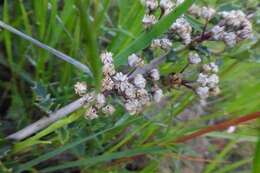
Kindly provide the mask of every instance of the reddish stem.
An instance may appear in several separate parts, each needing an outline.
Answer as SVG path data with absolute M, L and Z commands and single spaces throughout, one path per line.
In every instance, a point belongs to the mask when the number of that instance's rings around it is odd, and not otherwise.
M 255 119 L 260 118 L 260 112 L 256 112 L 237 118 L 236 118 L 229 120 L 204 128 L 193 133 L 179 138 L 176 140 L 172 142 L 175 143 L 183 143 L 195 138 L 203 135 L 214 131 L 218 131 L 223 130 L 231 126 L 235 126 L 245 122 L 250 121 Z

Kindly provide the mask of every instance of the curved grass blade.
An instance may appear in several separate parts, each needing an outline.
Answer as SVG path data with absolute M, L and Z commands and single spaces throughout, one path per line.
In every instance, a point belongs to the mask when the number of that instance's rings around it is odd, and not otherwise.
M 147 154 L 155 154 L 169 152 L 169 149 L 165 149 L 158 147 L 149 147 L 147 148 L 142 148 L 130 150 L 119 152 L 108 154 L 106 154 L 92 158 L 89 158 L 76 161 L 68 162 L 64 163 L 64 164 L 47 168 L 44 169 L 39 172 L 45 173 L 64 169 L 82 166 L 87 167 L 89 167 L 101 162 L 110 161 L 115 159 L 131 157 L 138 155 Z
M 74 142 L 67 144 L 59 148 L 45 154 L 44 154 L 37 158 L 25 163 L 20 165 L 16 168 L 14 172 L 17 173 L 27 170 L 38 164 L 55 156 L 62 153 L 67 150 L 68 150 L 80 144 L 95 138 L 98 136 L 113 130 L 117 128 L 136 121 L 141 119 L 143 117 L 138 117 L 122 124 L 115 126 L 111 127 L 101 131 L 89 136 L 79 139 Z
M 48 46 L 49 45 L 44 44 L 37 40 L 25 34 L 0 20 L 0 27 L 4 28 L 5 29 L 14 34 L 15 34 L 28 41 L 45 50 L 49 52 L 59 58 L 73 65 L 77 68 L 81 70 L 87 74 L 91 76 L 92 76 L 92 74 L 89 68 L 85 65 L 63 53 L 55 49 Z
M 159 21 L 147 32 L 145 32 L 142 34 L 125 49 L 120 52 L 115 57 L 116 66 L 117 65 L 121 65 L 125 63 L 126 61 L 126 57 L 127 57 L 131 54 L 139 51 L 143 49 L 148 46 L 153 39 L 158 37 L 167 31 L 168 29 L 177 18 L 187 11 L 190 6 L 192 5 L 195 0 L 187 0 L 180 5 L 173 11 L 168 15 L 164 17 Z

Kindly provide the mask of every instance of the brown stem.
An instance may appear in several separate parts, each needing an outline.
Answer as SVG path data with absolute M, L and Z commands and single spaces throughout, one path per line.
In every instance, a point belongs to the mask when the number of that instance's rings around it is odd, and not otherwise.
M 198 131 L 188 135 L 186 135 L 182 137 L 178 138 L 171 143 L 183 143 L 198 137 L 203 135 L 214 131 L 218 131 L 223 130 L 231 126 L 235 126 L 249 121 L 254 120 L 258 118 L 260 118 L 260 112 L 255 112 L 241 117 L 228 120 L 225 121 L 199 130 Z

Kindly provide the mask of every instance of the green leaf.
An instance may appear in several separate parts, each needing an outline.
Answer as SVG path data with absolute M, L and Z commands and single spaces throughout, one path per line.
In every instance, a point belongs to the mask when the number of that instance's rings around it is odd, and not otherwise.
M 173 11 L 168 15 L 164 17 L 153 26 L 150 31 L 145 32 L 142 34 L 137 38 L 125 49 L 118 53 L 115 57 L 116 66 L 117 65 L 123 65 L 126 61 L 128 56 L 133 53 L 137 52 L 147 47 L 153 39 L 158 37 L 160 36 L 167 31 L 174 21 L 181 15 L 186 12 L 187 9 L 192 5 L 195 0 L 186 0 L 185 2 L 180 5 Z

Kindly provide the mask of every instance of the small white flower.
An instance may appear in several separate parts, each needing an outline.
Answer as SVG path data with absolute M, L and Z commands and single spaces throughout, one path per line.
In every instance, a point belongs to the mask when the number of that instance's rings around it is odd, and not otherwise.
M 85 118 L 88 119 L 92 120 L 98 118 L 97 111 L 95 108 L 91 107 L 86 111 L 85 116 Z
M 142 22 L 144 26 L 144 28 L 148 28 L 155 24 L 157 21 L 155 16 L 153 15 L 146 15 L 148 14 L 144 15 Z
M 150 98 L 148 93 L 147 90 L 143 89 L 138 89 L 137 92 L 137 97 L 141 104 L 144 105 L 148 105 L 150 102 Z M 141 107 L 140 109 L 142 109 Z
M 102 68 L 103 73 L 105 76 L 109 75 L 110 76 L 114 75 L 116 73 L 115 69 L 114 64 L 112 64 L 106 63 L 108 64 L 104 64 Z
M 141 105 L 139 107 L 140 111 L 141 110 L 144 108 L 141 106 L 146 106 L 150 105 L 150 97 L 149 96 L 146 96 L 138 98 L 140 99 L 140 103 Z
M 198 6 L 194 4 L 189 8 L 189 13 L 194 16 L 196 17 L 200 17 L 201 15 L 201 8 Z
M 87 90 L 87 84 L 84 82 L 78 82 L 74 85 L 74 89 L 75 93 L 81 96 L 85 94 L 86 94 Z
M 248 28 L 244 28 L 244 29 L 237 31 L 237 34 L 240 39 L 241 40 L 251 38 L 253 34 L 252 31 L 253 33 L 252 29 Z
M 125 104 L 125 109 L 130 113 L 128 114 L 133 115 L 137 113 L 138 106 L 139 102 L 138 101 L 134 99 L 135 100 L 127 100 Z
M 174 5 L 171 0 L 160 0 L 160 8 L 162 8 L 164 10 L 172 9 Z
M 105 52 L 101 54 L 101 60 L 103 64 L 112 64 L 113 62 L 113 54 L 110 52 Z
M 210 95 L 213 96 L 218 96 L 221 92 L 220 88 L 218 86 L 214 86 L 216 87 L 210 88 Z
M 233 32 L 225 32 L 224 34 L 224 38 L 223 38 L 226 44 L 227 45 L 231 47 L 234 47 L 236 45 L 237 41 L 236 42 L 237 37 L 235 33 Z
M 154 11 L 158 6 L 158 1 L 156 0 L 144 0 L 143 2 L 146 8 L 147 8 L 152 11 Z
M 100 108 L 104 106 L 106 102 L 105 96 L 103 94 L 99 93 L 98 95 L 97 93 L 96 101 L 96 105 L 94 105 L 98 108 Z
M 210 65 L 208 64 L 203 64 L 202 69 L 204 73 L 210 73 L 211 71 L 212 70 Z
M 153 94 L 153 98 L 156 103 L 159 103 L 163 97 L 163 91 L 161 89 L 157 89 Z
M 191 25 L 187 22 L 185 18 L 181 17 L 182 18 L 178 18 L 175 23 L 172 24 L 171 29 L 173 32 L 177 32 L 177 34 L 181 37 L 183 41 L 186 45 L 191 43 L 191 35 L 192 29 Z
M 109 91 L 113 89 L 114 87 L 114 83 L 112 79 L 110 78 L 112 77 L 106 76 L 105 76 L 102 81 L 102 91 Z
M 213 62 L 212 61 L 209 65 L 211 69 L 212 72 L 217 73 L 218 73 L 219 69 L 217 65 Z
M 234 133 L 236 130 L 236 126 L 231 126 L 227 129 L 227 133 Z
M 209 97 L 209 88 L 207 87 L 198 87 L 196 90 L 196 92 L 199 96 L 201 99 L 205 99 Z
M 127 75 L 125 75 L 121 72 L 117 73 L 116 74 L 113 78 L 114 78 L 114 80 L 121 82 L 126 82 L 128 79 Z
M 152 39 L 151 48 L 160 48 L 161 46 L 160 39 L 154 39 L 153 41 Z
M 128 59 L 128 65 L 131 67 L 143 66 L 144 65 L 144 61 L 139 57 L 135 54 L 133 54 L 129 56 Z
M 111 115 L 115 112 L 115 108 L 111 105 L 106 105 L 106 106 L 102 108 L 102 112 L 107 115 Z
M 190 52 L 189 55 L 189 63 L 192 64 L 199 64 L 201 62 L 201 58 L 200 57 L 197 53 L 193 52 Z
M 219 79 L 218 75 L 214 74 L 213 74 L 209 76 L 207 80 L 207 85 L 211 88 L 212 88 L 217 86 L 219 82 Z
M 151 48 L 160 48 L 166 50 L 170 50 L 172 46 L 172 42 L 168 39 L 166 38 L 162 38 L 164 39 L 154 39 L 151 44 Z
M 219 40 L 223 39 L 225 27 L 223 26 L 221 27 L 217 25 L 215 26 L 211 29 L 212 35 L 213 33 L 213 37 L 215 40 Z
M 95 101 L 96 96 L 94 92 L 89 92 L 91 93 L 88 93 L 83 96 L 85 101 L 85 103 L 87 103 Z
M 162 38 L 164 39 L 161 39 L 161 47 L 162 49 L 167 50 L 171 49 L 172 45 L 172 42 L 168 39 L 166 38 Z
M 198 77 L 197 82 L 203 86 L 206 86 L 208 83 L 208 75 L 206 74 L 200 73 Z
M 160 80 L 160 74 L 158 69 L 152 69 L 150 72 L 150 76 L 153 81 L 157 81 Z
M 203 18 L 209 20 L 213 17 L 216 12 L 215 9 L 208 7 L 202 7 L 201 16 Z
M 146 84 L 146 81 L 142 74 L 137 74 L 134 79 L 134 81 L 133 81 L 135 86 L 139 88 L 145 88 Z
M 149 95 L 147 91 L 148 90 L 146 90 L 142 88 L 143 89 L 138 89 L 136 92 L 136 94 L 138 98 L 145 97 Z
M 191 35 L 189 34 L 185 34 L 181 36 L 183 40 L 183 43 L 186 45 L 190 44 L 192 40 L 191 39 Z
M 126 82 L 124 86 L 124 92 L 125 96 L 129 99 L 137 97 L 136 96 L 136 88 L 130 83 Z

